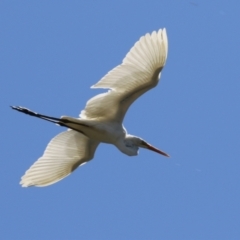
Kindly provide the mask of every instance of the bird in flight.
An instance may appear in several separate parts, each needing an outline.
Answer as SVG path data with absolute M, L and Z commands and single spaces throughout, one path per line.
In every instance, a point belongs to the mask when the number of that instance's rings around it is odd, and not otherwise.
M 139 137 L 128 134 L 123 125 L 123 120 L 127 110 L 134 101 L 143 94 L 157 85 L 159 81 L 162 70 L 166 62 L 168 50 L 168 43 L 166 29 L 161 29 L 141 37 L 130 50 L 120 65 L 116 66 L 91 88 L 100 88 L 109 89 L 108 92 L 99 94 L 89 100 L 80 114 L 80 118 L 76 118 L 65 116 L 58 118 L 48 116 L 34 112 L 26 108 L 18 106 L 10 106 L 15 110 L 68 128 L 68 130 L 59 134 L 53 138 L 47 146 L 42 156 L 29 168 L 21 179 L 20 183 L 23 187 L 36 186 L 41 187 L 50 185 L 59 181 L 72 173 L 75 169 L 89 161 L 94 157 L 95 150 L 101 142 L 115 145 L 121 152 L 127 155 L 132 156 L 138 155 L 138 149 L 143 148 L 148 149 L 168 157 L 168 154 L 154 147 Z

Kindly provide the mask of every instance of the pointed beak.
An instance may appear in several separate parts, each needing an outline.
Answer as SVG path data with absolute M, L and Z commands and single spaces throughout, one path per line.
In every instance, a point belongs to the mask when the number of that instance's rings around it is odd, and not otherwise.
M 156 148 L 144 141 L 142 141 L 142 147 L 158 153 L 167 157 L 170 157 L 167 153 L 163 152 L 163 151 Z

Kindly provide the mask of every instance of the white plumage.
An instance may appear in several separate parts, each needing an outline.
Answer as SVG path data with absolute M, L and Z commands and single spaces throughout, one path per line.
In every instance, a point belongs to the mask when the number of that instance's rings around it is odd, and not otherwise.
M 147 34 L 141 38 L 131 49 L 124 59 L 121 65 L 119 65 L 106 74 L 100 81 L 90 88 L 102 88 L 111 89 L 109 92 L 97 95 L 89 100 L 85 108 L 80 115 L 81 118 L 90 119 L 107 120 L 122 122 L 125 114 L 128 108 L 132 103 L 136 99 L 144 93 L 157 85 L 159 78 L 159 73 L 164 66 L 166 61 L 168 49 L 168 44 L 166 30 L 164 29 L 157 32 L 154 31 L 151 35 Z
M 54 183 L 62 179 L 67 176 L 79 166 L 92 159 L 99 142 L 109 143 L 114 145 L 122 152 L 130 156 L 138 155 L 138 147 L 146 148 L 166 156 L 169 155 L 152 146 L 140 138 L 128 134 L 122 123 L 126 112 L 131 104 L 140 96 L 157 85 L 160 77 L 161 71 L 166 62 L 168 50 L 168 44 L 166 30 L 161 28 L 158 32 L 155 31 L 140 38 L 131 49 L 124 59 L 122 63 L 106 74 L 99 82 L 92 86 L 92 88 L 101 88 L 110 89 L 105 93 L 99 94 L 89 100 L 86 105 L 85 109 L 81 111 L 80 118 L 75 118 L 64 116 L 60 118 L 56 118 L 36 113 L 26 108 L 20 107 L 11 107 L 14 109 L 23 113 L 49 121 L 71 129 L 59 134 L 51 140 L 42 156 L 27 170 L 20 183 L 23 187 L 32 186 L 46 186 Z
M 38 159 L 30 168 L 25 174 L 22 178 L 20 184 L 24 187 L 35 185 L 40 186 L 46 186 L 54 183 L 69 175 L 71 172 L 88 161 L 93 158 L 95 150 L 99 143 L 99 142 L 90 139 L 77 131 L 70 130 L 61 133 L 54 137 L 50 142 L 44 152 L 43 156 Z

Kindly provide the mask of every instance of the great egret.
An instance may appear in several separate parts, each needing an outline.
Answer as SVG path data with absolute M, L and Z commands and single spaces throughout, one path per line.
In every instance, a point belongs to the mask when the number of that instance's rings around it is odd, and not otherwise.
M 52 139 L 41 157 L 27 170 L 20 183 L 23 187 L 34 186 L 47 186 L 59 181 L 67 176 L 77 168 L 93 158 L 96 149 L 100 142 L 112 144 L 116 146 L 121 152 L 130 156 L 134 156 L 138 154 L 139 147 L 151 150 L 168 157 L 168 154 L 154 147 L 142 139 L 138 137 L 128 134 L 122 123 L 126 112 L 133 102 L 144 93 L 157 85 L 163 68 L 167 59 L 168 45 L 167 35 L 165 29 L 160 29 L 158 32 L 154 31 L 150 34 L 141 37 L 135 44 L 123 60 L 121 64 L 114 68 L 109 72 L 97 83 L 90 88 L 99 88 L 110 89 L 108 92 L 96 95 L 88 101 L 85 108 L 80 114 L 80 118 L 75 118 L 64 116 L 60 118 L 56 118 L 36 113 L 26 108 L 17 106 L 11 106 L 14 110 L 61 125 L 70 129 L 59 134 Z

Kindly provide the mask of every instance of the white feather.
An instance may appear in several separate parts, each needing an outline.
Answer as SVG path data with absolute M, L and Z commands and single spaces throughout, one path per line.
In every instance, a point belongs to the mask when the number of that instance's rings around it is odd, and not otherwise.
M 160 75 L 160 73 L 165 64 L 167 58 L 168 48 L 167 34 L 165 29 L 156 32 L 154 31 L 151 35 L 147 34 L 138 40 L 123 60 L 122 64 L 119 65 L 106 74 L 99 82 L 95 84 L 92 88 L 105 88 L 110 89 L 108 92 L 97 95 L 89 100 L 86 105 L 85 109 L 81 112 L 80 117 L 84 119 L 91 119 L 101 121 L 108 121 L 106 122 L 114 121 L 122 123 L 125 114 L 131 104 L 140 96 L 144 93 L 157 85 Z
M 20 183 L 23 187 L 34 186 L 47 186 L 59 181 L 67 176 L 79 166 L 85 163 L 93 158 L 95 150 L 99 143 L 90 139 L 82 134 L 73 130 L 69 130 L 71 131 L 66 131 L 59 134 L 52 139 L 48 145 L 42 157 L 41 157 L 27 170 L 25 174 L 21 179 Z

